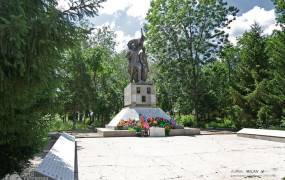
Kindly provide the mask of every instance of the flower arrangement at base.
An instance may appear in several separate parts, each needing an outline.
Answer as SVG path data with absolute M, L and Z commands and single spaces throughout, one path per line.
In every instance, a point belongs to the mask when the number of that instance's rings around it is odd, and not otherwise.
M 134 128 L 135 126 L 135 120 L 134 120 L 128 119 L 130 120 L 122 120 L 118 123 L 117 128 L 117 129 L 122 130 L 127 130 L 129 128 Z
M 148 131 L 150 127 L 157 127 L 164 128 L 166 136 L 169 136 L 171 128 L 173 130 L 176 125 L 176 121 L 171 119 L 171 120 L 166 119 L 159 117 L 155 117 L 145 118 L 144 116 L 140 116 L 139 119 L 139 121 L 131 120 L 132 119 L 126 120 L 121 120 L 117 126 L 117 129 L 127 129 L 131 128 L 136 130 L 135 131 L 139 133 L 143 132 L 144 133 Z

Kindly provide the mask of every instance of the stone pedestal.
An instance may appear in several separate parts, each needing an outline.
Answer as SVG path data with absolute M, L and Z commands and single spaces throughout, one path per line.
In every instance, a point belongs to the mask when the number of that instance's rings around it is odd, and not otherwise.
M 165 129 L 164 128 L 156 127 L 152 127 L 148 130 L 150 131 L 150 136 L 153 137 L 164 137 L 165 135 Z
M 116 127 L 121 120 L 128 120 L 130 119 L 138 121 L 139 120 L 139 116 L 142 115 L 146 118 L 157 117 L 159 117 L 170 120 L 172 118 L 161 109 L 156 107 L 125 107 L 115 116 L 113 118 L 106 127 L 109 128 L 111 128 Z
M 121 120 L 127 120 L 131 119 L 134 120 L 139 121 L 139 118 L 142 114 L 145 118 L 158 117 L 159 117 L 170 120 L 172 118 L 161 109 L 157 107 L 156 106 L 156 101 L 155 88 L 153 84 L 151 83 L 131 83 L 127 85 L 127 86 L 124 90 L 124 105 L 125 107 L 115 116 L 113 118 L 106 126 L 106 128 L 115 128 Z
M 124 106 L 127 107 L 134 107 L 138 106 L 151 107 L 155 107 L 156 105 L 156 98 L 154 85 L 151 83 L 130 83 L 124 90 Z

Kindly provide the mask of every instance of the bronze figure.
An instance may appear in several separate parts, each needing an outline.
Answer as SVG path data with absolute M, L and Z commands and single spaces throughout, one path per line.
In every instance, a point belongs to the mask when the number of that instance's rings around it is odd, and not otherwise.
M 127 57 L 129 62 L 128 69 L 131 79 L 129 80 L 132 82 L 138 83 L 145 82 L 147 78 L 147 73 L 148 75 L 149 69 L 145 49 L 143 45 L 145 38 L 145 37 L 141 28 L 141 37 L 138 39 L 133 39 L 129 41 L 127 45 L 128 47 Z

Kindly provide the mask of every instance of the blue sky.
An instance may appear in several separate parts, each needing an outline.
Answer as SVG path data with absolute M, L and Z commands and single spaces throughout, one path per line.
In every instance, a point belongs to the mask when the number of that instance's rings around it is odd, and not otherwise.
M 150 6 L 150 0 L 108 0 L 102 4 L 103 8 L 99 12 L 99 16 L 91 19 L 91 23 L 96 27 L 100 27 L 108 25 L 116 32 L 116 40 L 118 43 L 116 48 L 118 52 L 119 51 L 126 48 L 126 44 L 129 39 L 135 38 L 140 36 L 140 29 L 145 21 L 145 17 L 148 10 Z M 273 30 L 277 28 L 276 25 L 274 9 L 273 3 L 269 0 L 226 0 L 228 4 L 236 7 L 240 9 L 236 22 L 235 20 L 231 25 L 231 29 L 227 30 L 227 33 L 229 33 L 229 38 L 231 42 L 236 43 L 236 38 L 240 37 L 242 33 L 249 29 L 251 25 L 255 22 L 259 23 L 262 27 L 264 31 L 264 34 L 271 34 Z M 58 0 L 60 7 L 64 8 L 66 0 Z
M 239 15 L 246 12 L 250 10 L 255 6 L 258 6 L 264 8 L 266 10 L 272 10 L 274 7 L 273 3 L 269 0 L 227 0 L 228 4 L 232 6 L 238 7 L 240 10 Z

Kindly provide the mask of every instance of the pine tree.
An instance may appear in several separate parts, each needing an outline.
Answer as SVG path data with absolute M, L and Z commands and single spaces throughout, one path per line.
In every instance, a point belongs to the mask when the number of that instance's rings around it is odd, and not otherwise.
M 274 2 L 276 6 L 276 11 L 278 24 L 282 27 L 282 31 L 275 31 L 271 37 L 269 38 L 267 46 L 268 46 L 268 54 L 270 58 L 270 63 L 271 67 L 269 80 L 265 83 L 266 90 L 267 92 L 263 99 L 267 103 L 264 111 L 263 116 L 269 116 L 271 120 L 271 126 L 278 127 L 285 127 L 285 107 L 284 109 L 285 101 L 285 60 L 284 62 L 285 56 L 285 2 L 281 0 L 275 0 Z
M 100 3 L 104 0 L 73 0 L 70 8 L 64 11 L 57 10 L 57 0 L 42 1 L 18 0 L 0 0 L 0 162 L 2 163 L 0 167 L 0 178 L 8 173 L 19 172 L 28 162 L 35 152 L 39 151 L 45 141 L 50 121 L 50 115 L 54 110 L 54 102 L 59 81 L 59 68 L 64 52 L 85 37 L 88 31 L 82 27 L 78 27 L 74 20 L 80 21 L 84 16 L 93 16 L 97 14 Z
M 235 70 L 235 74 L 233 80 L 231 92 L 233 101 L 235 105 L 234 109 L 239 109 L 239 115 L 238 119 L 236 123 L 238 127 L 257 127 L 268 126 L 267 119 L 259 115 L 260 111 L 265 111 L 264 107 L 264 103 L 261 98 L 265 95 L 263 84 L 269 78 L 268 72 L 269 66 L 268 57 L 266 53 L 266 38 L 261 35 L 262 31 L 260 25 L 254 24 L 249 32 L 244 33 L 242 37 L 238 40 L 239 57 L 239 61 Z

